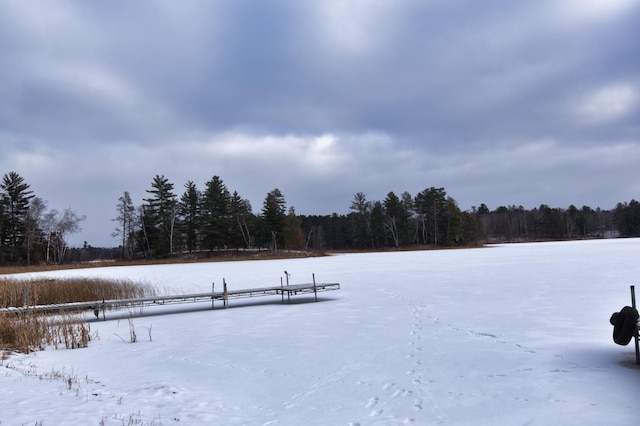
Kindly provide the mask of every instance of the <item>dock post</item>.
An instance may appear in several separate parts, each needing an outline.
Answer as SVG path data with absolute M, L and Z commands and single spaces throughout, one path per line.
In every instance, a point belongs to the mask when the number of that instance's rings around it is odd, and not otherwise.
M 28 284 L 24 284 L 23 287 L 23 305 L 24 307 L 28 307 L 29 297 L 29 289 Z
M 315 275 L 316 274 L 312 273 L 313 282 L 314 294 L 315 298 L 315 302 L 317 302 L 318 301 L 317 294 L 316 284 Z
M 636 329 L 634 334 L 635 346 L 636 364 L 640 365 L 640 351 L 639 332 L 636 325 Z M 636 305 L 635 292 L 635 287 L 636 286 L 632 285 L 630 287 L 632 303 L 632 308 L 637 309 Z
M 228 308 L 228 293 L 226 281 L 223 277 L 223 293 L 224 305 L 225 309 Z
M 103 321 L 106 321 L 106 314 L 105 295 L 105 288 L 103 284 L 102 289 L 102 306 L 101 304 L 103 316 Z
M 284 286 L 282 276 L 281 279 L 281 292 L 282 300 L 282 304 L 284 304 L 284 288 L 283 288 Z
M 289 278 L 290 274 L 286 271 L 284 271 L 284 272 L 286 276 L 286 286 L 289 287 Z M 287 298 L 289 304 L 290 302 L 290 297 L 291 293 L 288 288 L 287 294 Z
M 100 307 L 100 297 L 99 286 L 96 286 L 96 304 L 95 304 L 93 309 L 96 319 L 99 319 Z

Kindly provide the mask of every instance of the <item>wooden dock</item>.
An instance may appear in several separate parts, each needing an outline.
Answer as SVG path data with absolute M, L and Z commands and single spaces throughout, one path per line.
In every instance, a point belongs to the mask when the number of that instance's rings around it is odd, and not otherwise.
M 214 284 L 211 292 L 124 299 L 64 303 L 60 304 L 41 305 L 1 308 L 0 313 L 62 313 L 86 310 L 92 310 L 98 318 L 101 311 L 104 319 L 107 309 L 136 308 L 175 304 L 205 302 L 211 302 L 211 309 L 215 308 L 215 301 L 221 301 L 226 309 L 229 305 L 229 299 L 235 299 L 268 296 L 281 296 L 282 303 L 289 302 L 292 296 L 303 294 L 313 294 L 317 303 L 317 293 L 341 289 L 339 283 L 315 283 L 315 275 L 312 283 L 296 284 L 282 283 L 278 286 L 232 290 L 228 290 L 226 283 L 223 279 L 223 291 L 214 292 Z

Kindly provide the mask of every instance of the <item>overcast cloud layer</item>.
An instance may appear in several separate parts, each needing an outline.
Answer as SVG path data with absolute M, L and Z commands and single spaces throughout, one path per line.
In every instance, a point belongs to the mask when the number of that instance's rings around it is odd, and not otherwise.
M 180 196 L 188 179 L 200 187 L 217 174 L 231 190 L 250 200 L 257 214 L 267 193 L 277 187 L 299 214 L 347 213 L 354 194 L 362 191 L 371 200 L 383 200 L 389 191 L 416 193 L 431 186 L 442 187 L 465 209 L 484 203 L 492 209 L 502 205 L 613 208 L 616 203 L 640 198 L 640 0 L 481 1 L 447 0 L 337 0 L 310 2 L 296 0 L 160 1 L 0 1 L 0 145 L 0 174 L 15 171 L 22 175 L 35 193 L 59 211 L 69 207 L 88 218 L 76 240 L 100 247 L 118 244 L 110 236 L 118 197 L 128 190 L 139 205 L 155 174 L 167 176 Z

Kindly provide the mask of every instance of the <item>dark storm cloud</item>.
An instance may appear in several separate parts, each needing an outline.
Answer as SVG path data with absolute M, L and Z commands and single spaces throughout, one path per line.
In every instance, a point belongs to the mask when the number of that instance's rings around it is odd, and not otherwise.
M 116 199 L 127 189 L 140 201 L 155 174 L 166 174 L 180 192 L 187 179 L 200 184 L 219 174 L 230 187 L 251 200 L 257 212 L 266 193 L 278 186 L 299 213 L 346 212 L 354 192 L 364 192 L 372 199 L 381 199 L 390 191 L 415 193 L 429 186 L 445 187 L 464 209 L 484 202 L 493 208 L 503 204 L 567 206 L 572 203 L 611 208 L 617 202 L 639 197 L 640 185 L 634 168 L 640 158 L 640 55 L 638 51 L 640 4 L 637 0 L 507 2 L 499 1 L 317 1 L 232 1 L 0 2 L 0 46 L 4 63 L 0 70 L 0 173 L 16 170 L 31 184 L 36 193 L 61 209 L 69 205 L 87 216 L 87 239 L 107 242 Z

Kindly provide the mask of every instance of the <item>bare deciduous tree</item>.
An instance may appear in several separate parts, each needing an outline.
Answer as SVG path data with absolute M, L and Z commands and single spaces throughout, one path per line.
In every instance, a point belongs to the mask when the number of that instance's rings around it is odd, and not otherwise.
M 46 256 L 46 262 L 54 261 L 58 263 L 62 263 L 68 247 L 66 239 L 71 234 L 76 233 L 81 231 L 80 223 L 86 219 L 85 215 L 81 217 L 68 207 L 61 214 L 55 209 L 46 213 L 43 218 L 43 226 L 47 241 Z M 52 260 L 52 250 L 54 257 Z

